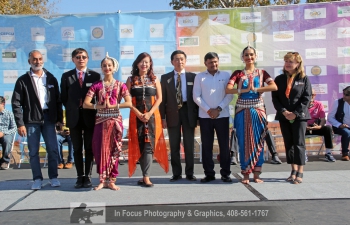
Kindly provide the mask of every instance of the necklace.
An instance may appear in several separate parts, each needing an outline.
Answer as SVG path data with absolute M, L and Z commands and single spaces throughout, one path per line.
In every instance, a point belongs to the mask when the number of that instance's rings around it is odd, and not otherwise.
M 107 98 L 110 98 L 113 90 L 114 85 L 116 80 L 114 78 L 111 83 L 109 84 L 111 85 L 106 86 L 104 81 L 102 81 L 103 87 L 103 95 L 105 99 L 107 96 L 109 97 Z M 108 89 L 109 87 L 109 91 L 107 92 L 106 93 L 106 89 Z M 107 94 L 108 92 L 108 95 Z

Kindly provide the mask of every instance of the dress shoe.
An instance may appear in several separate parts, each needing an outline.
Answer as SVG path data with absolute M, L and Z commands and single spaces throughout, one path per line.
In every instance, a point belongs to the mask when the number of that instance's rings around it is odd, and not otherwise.
M 78 176 L 77 181 L 74 187 L 77 188 L 82 188 L 84 183 L 84 177 L 79 177 Z
M 57 167 L 59 169 L 63 169 L 64 168 L 64 164 L 63 163 L 59 163 Z
M 5 162 L 2 162 L 0 168 L 0 170 L 7 170 L 9 167 L 9 163 Z
M 71 169 L 73 167 L 73 163 L 69 162 L 65 164 L 64 169 Z
M 341 159 L 343 161 L 349 161 L 350 160 L 348 155 L 346 154 L 347 155 L 344 154 Z
M 232 180 L 227 174 L 226 176 L 222 176 L 221 179 L 223 182 L 232 182 Z
M 148 184 L 144 182 L 143 185 L 145 187 L 153 187 L 155 185 L 152 183 L 148 183 Z
M 205 183 L 215 180 L 215 176 L 207 176 L 203 178 L 200 180 L 200 182 Z
M 195 181 L 198 179 L 193 175 L 186 175 L 186 179 L 190 181 Z
M 282 163 L 278 156 L 276 155 L 275 155 L 271 158 L 271 162 L 269 163 L 274 164 L 282 164 Z
M 91 188 L 92 187 L 91 178 L 90 177 L 86 177 L 85 175 L 84 180 L 83 187 L 86 188 Z
M 182 177 L 181 175 L 173 175 L 170 180 L 170 182 L 174 182 L 183 178 Z

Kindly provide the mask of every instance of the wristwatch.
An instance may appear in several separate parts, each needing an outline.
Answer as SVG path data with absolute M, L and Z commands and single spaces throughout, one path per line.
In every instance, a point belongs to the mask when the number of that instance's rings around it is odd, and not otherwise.
M 222 109 L 219 105 L 216 109 L 220 112 L 222 111 Z

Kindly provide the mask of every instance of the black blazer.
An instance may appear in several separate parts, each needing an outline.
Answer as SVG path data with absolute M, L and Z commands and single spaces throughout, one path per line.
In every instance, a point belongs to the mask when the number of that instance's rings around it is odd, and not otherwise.
M 77 76 L 76 68 L 67 72 L 62 74 L 61 83 L 61 98 L 62 102 L 65 107 L 66 111 L 66 126 L 70 128 L 74 128 L 78 124 L 79 118 L 79 112 L 80 98 L 84 102 L 85 97 L 91 85 L 96 82 L 100 80 L 101 78 L 100 74 L 92 70 L 87 69 L 85 75 L 82 87 L 81 88 Z M 90 128 L 94 127 L 95 121 L 96 110 L 90 109 L 84 109 L 83 113 L 85 125 Z M 92 103 L 95 103 L 95 100 L 93 98 Z
M 296 115 L 296 120 L 307 120 L 311 119 L 308 108 L 311 100 L 312 89 L 310 81 L 306 75 L 303 79 L 298 74 L 295 78 L 293 82 L 291 92 L 290 90 L 289 100 L 286 96 L 285 93 L 287 86 L 287 75 L 281 74 L 275 78 L 275 82 L 279 90 L 272 92 L 272 98 L 273 104 L 276 110 L 276 120 L 288 120 L 282 115 L 282 111 L 285 109 L 292 112 Z
M 159 107 L 160 113 L 162 119 L 166 119 L 167 125 L 169 127 L 173 127 L 178 125 L 179 121 L 178 107 L 177 105 L 175 84 L 174 75 L 174 71 L 170 72 L 161 76 L 162 100 L 162 101 Z M 186 79 L 187 87 L 186 85 L 187 95 L 187 101 L 188 115 L 189 123 L 191 127 L 197 127 L 198 111 L 198 106 L 193 100 L 193 89 L 194 81 L 196 74 L 188 72 L 186 72 Z

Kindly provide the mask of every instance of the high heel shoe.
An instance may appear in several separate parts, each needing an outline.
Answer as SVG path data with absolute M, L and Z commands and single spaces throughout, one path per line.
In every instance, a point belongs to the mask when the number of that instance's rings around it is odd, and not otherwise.
M 294 177 L 297 173 L 297 171 L 296 170 L 292 170 L 290 175 L 286 180 L 286 181 L 291 182 L 293 182 L 295 178 L 293 180 L 293 175 Z
M 301 173 L 297 172 L 296 175 L 296 177 L 293 182 L 295 184 L 301 184 L 302 183 L 302 179 L 297 179 L 299 178 L 303 178 L 303 173 Z

